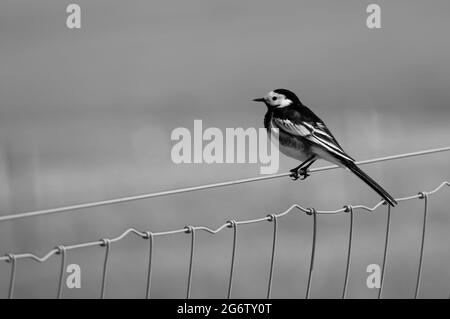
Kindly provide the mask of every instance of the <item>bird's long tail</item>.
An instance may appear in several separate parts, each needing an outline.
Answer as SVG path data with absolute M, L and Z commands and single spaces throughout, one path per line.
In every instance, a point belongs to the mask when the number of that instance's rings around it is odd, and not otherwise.
M 376 182 L 369 176 L 358 167 L 355 163 L 351 162 L 347 162 L 346 165 L 350 170 L 368 185 L 376 192 L 387 202 L 392 206 L 395 206 L 398 202 L 386 191 Z

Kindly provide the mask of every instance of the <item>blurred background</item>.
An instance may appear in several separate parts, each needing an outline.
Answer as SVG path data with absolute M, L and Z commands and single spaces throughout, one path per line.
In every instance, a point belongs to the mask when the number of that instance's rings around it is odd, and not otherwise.
M 376 1 L 381 7 L 381 29 L 369 30 L 366 26 L 366 7 L 372 1 L 248 1 L 76 0 L 81 8 L 81 30 L 68 30 L 66 23 L 68 1 L 46 0 L 2 0 L 0 12 L 0 215 L 235 179 L 258 176 L 260 164 L 173 164 L 170 158 L 172 129 L 183 126 L 193 131 L 193 119 L 203 119 L 203 127 L 262 127 L 265 106 L 250 101 L 278 87 L 291 89 L 327 123 L 348 153 L 358 160 L 450 145 L 450 40 L 450 3 L 446 1 Z M 203 225 L 215 228 L 230 219 L 243 220 L 285 210 L 294 203 L 318 209 L 337 209 L 346 204 L 374 205 L 380 198 L 349 172 L 338 170 L 316 173 L 303 182 L 284 178 L 62 214 L 0 223 L 0 254 L 30 252 L 42 256 L 55 246 L 117 236 L 129 227 L 153 231 L 176 229 L 189 225 Z M 393 211 L 384 298 L 409 298 L 413 297 L 419 256 L 423 200 L 400 203 Z M 293 213 L 279 220 L 279 233 L 272 294 L 274 298 L 304 298 L 311 245 L 312 217 Z M 450 287 L 450 215 L 447 189 L 431 197 L 420 296 L 424 298 L 447 298 Z M 449 153 L 431 155 L 364 166 L 364 170 L 397 198 L 430 190 L 450 178 Z M 239 226 L 233 298 L 264 298 L 266 293 L 272 240 L 272 223 Z M 348 214 L 319 217 L 316 264 L 311 291 L 311 298 L 339 298 L 343 286 L 348 230 Z M 198 231 L 191 296 L 195 298 L 226 298 L 233 230 L 226 229 L 215 236 Z M 381 264 L 387 208 L 383 206 L 374 213 L 355 213 L 354 243 L 348 294 L 349 298 L 374 298 L 378 291 L 366 288 L 367 264 Z M 148 241 L 131 236 L 112 245 L 106 298 L 144 298 Z M 188 271 L 189 235 L 183 234 L 156 238 L 151 296 L 155 298 L 184 298 Z M 57 255 L 42 264 L 27 259 L 18 261 L 15 298 L 55 298 L 60 260 Z M 68 263 L 79 263 L 82 273 L 81 289 L 64 289 L 64 298 L 95 298 L 99 296 L 104 247 L 93 247 L 68 252 Z M 10 263 L 0 263 L 0 298 L 7 297 Z M 280 155 L 280 173 L 298 165 L 295 161 Z

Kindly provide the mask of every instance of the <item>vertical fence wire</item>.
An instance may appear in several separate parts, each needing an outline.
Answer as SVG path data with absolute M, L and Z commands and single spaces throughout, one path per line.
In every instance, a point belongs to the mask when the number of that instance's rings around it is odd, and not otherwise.
M 378 291 L 377 299 L 381 299 L 383 286 L 384 285 L 384 281 L 386 269 L 387 255 L 388 246 L 390 231 L 391 208 L 391 205 L 387 205 L 387 213 L 386 230 L 384 248 L 381 273 L 380 283 L 380 287 Z
M 310 299 L 312 279 L 316 255 L 318 230 L 317 214 L 333 214 L 341 212 L 349 212 L 349 232 L 344 285 L 341 298 L 345 299 L 347 294 L 352 251 L 354 220 L 354 209 L 350 204 L 342 209 L 334 211 L 317 211 L 313 208 L 306 209 L 295 205 L 281 214 L 272 214 L 264 218 L 238 222 L 232 220 L 214 230 L 201 226 L 187 226 L 183 229 L 165 232 L 155 233 L 147 232 L 141 233 L 133 229 L 128 230 L 117 238 L 109 239 L 69 246 L 58 246 L 42 258 L 29 253 L 17 254 L 10 254 L 0 257 L 1 260 L 11 263 L 8 298 L 12 299 L 14 295 L 18 258 L 30 258 L 43 263 L 54 254 L 61 254 L 61 260 L 58 284 L 57 298 L 62 298 L 64 277 L 67 260 L 67 251 L 71 249 L 99 245 L 106 248 L 103 266 L 100 297 L 105 299 L 106 284 L 111 243 L 120 240 L 132 231 L 142 237 L 149 240 L 149 249 L 146 294 L 146 298 L 150 298 L 154 237 L 158 235 L 178 233 L 184 232 L 191 235 L 190 255 L 187 285 L 186 298 L 190 298 L 192 280 L 195 244 L 195 233 L 196 229 L 202 229 L 214 234 L 227 226 L 233 229 L 233 238 L 229 281 L 227 298 L 231 297 L 237 245 L 237 223 L 254 223 L 264 221 L 273 222 L 273 237 L 267 293 L 267 298 L 271 298 L 276 252 L 276 246 L 278 227 L 278 218 L 290 212 L 293 207 L 297 207 L 308 214 L 313 216 L 312 245 L 306 291 L 306 299 Z M 408 200 L 416 198 L 424 199 L 424 205 L 420 248 L 414 298 L 418 299 L 420 291 L 428 217 L 429 195 L 433 194 L 446 185 L 450 185 L 447 181 L 431 192 L 421 192 L 417 195 L 403 198 L 398 200 Z M 388 205 L 385 237 L 380 286 L 377 299 L 381 299 L 384 286 L 387 261 L 387 253 L 389 245 L 391 222 L 391 206 Z M 372 212 L 384 202 L 380 202 L 372 208 L 364 206 L 357 206 Z
M 59 277 L 58 282 L 58 284 L 57 299 L 61 299 L 62 297 L 63 288 L 64 276 L 66 265 L 66 248 L 63 246 L 59 246 L 57 247 L 58 251 L 58 255 L 59 253 L 61 256 L 61 264 Z
M 272 221 L 274 226 L 273 231 L 273 235 L 272 250 L 270 268 L 268 286 L 267 295 L 267 299 L 270 299 L 272 287 L 273 275 L 274 268 L 275 254 L 276 249 L 277 229 L 277 217 L 275 214 L 268 215 L 268 217 L 270 217 L 269 221 Z
M 149 248 L 148 267 L 147 277 L 146 290 L 146 299 L 150 299 L 151 280 L 152 274 L 152 264 L 153 252 L 154 238 L 152 233 L 150 232 L 146 232 L 146 237 L 149 241 Z
M 420 194 L 419 192 L 420 198 L 424 199 L 424 207 L 423 220 L 422 231 L 421 244 L 419 260 L 417 277 L 415 291 L 414 299 L 417 299 L 419 294 L 421 276 L 422 272 L 423 256 L 425 240 L 426 230 L 427 213 L 428 209 L 428 194 L 425 192 L 421 192 Z
M 106 248 L 104 261 L 102 274 L 101 293 L 100 298 L 103 299 L 105 298 L 105 293 L 107 274 L 108 266 L 108 262 L 110 251 L 110 247 L 111 241 L 108 239 L 102 239 L 102 243 L 101 246 L 103 246 Z
M 307 285 L 306 295 L 306 299 L 310 299 L 310 293 L 312 276 L 314 264 L 316 246 L 317 230 L 317 213 L 315 209 L 314 208 L 310 208 L 310 212 L 307 214 L 312 215 L 313 215 L 313 225 L 312 244 L 311 255 L 309 271 Z
M 235 258 L 236 248 L 237 227 L 235 220 L 232 220 L 227 223 L 231 224 L 228 226 L 233 228 L 233 236 L 232 249 L 231 258 L 230 273 L 229 278 L 228 289 L 227 298 L 230 299 L 231 295 L 233 279 L 234 271 Z
M 351 259 L 352 240 L 353 234 L 353 222 L 354 218 L 353 211 L 353 207 L 350 205 L 344 207 L 346 212 L 348 212 L 350 217 L 349 218 L 349 230 L 348 247 L 347 252 L 346 269 L 345 273 L 344 286 L 342 294 L 342 299 L 346 299 L 348 284 L 349 274 Z
M 186 229 L 186 233 L 191 233 L 191 240 L 190 255 L 189 268 L 188 275 L 187 288 L 186 295 L 186 299 L 190 299 L 191 284 L 192 280 L 193 264 L 194 253 L 195 241 L 195 228 L 192 226 L 187 226 Z
M 13 299 L 15 285 L 16 269 L 16 259 L 15 255 L 11 254 L 8 254 L 8 260 L 11 264 L 11 269 L 9 286 L 8 297 L 9 299 Z

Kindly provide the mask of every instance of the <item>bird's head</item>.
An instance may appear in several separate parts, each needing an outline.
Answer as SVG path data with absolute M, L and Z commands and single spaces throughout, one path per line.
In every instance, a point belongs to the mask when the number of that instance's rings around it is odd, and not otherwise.
M 292 104 L 301 104 L 301 103 L 297 96 L 292 92 L 286 89 L 275 89 L 277 90 L 270 91 L 267 95 L 262 98 L 253 99 L 253 101 L 259 102 L 263 102 L 270 108 L 282 108 L 288 106 Z

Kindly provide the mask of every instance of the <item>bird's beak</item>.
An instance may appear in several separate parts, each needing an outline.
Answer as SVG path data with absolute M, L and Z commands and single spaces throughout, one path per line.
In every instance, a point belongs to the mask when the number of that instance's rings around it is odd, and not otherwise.
M 263 98 L 256 98 L 258 99 L 253 99 L 253 101 L 258 102 L 263 102 L 266 100 Z

